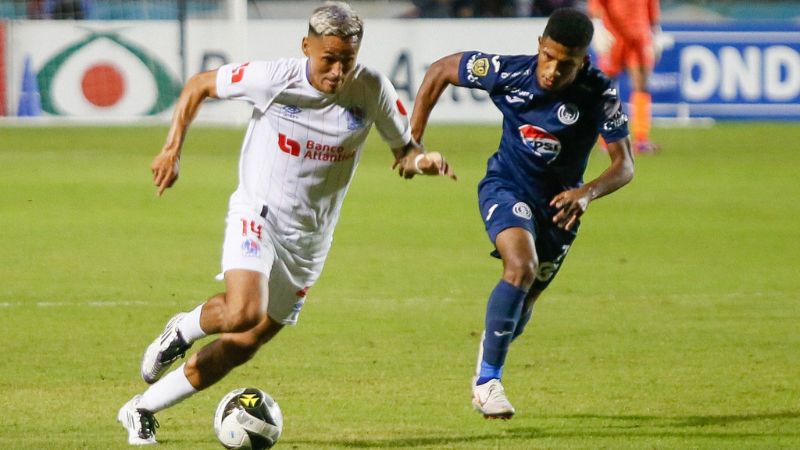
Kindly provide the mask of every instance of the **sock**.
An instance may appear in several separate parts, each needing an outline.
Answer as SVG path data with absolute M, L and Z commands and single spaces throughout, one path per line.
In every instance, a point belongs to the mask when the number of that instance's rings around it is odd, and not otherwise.
M 522 312 L 519 320 L 516 327 L 512 338 L 512 342 L 519 336 L 523 333 L 525 327 L 531 318 L 535 304 L 535 302 L 528 311 Z
M 480 375 L 476 381 L 476 387 L 494 379 L 502 379 L 503 366 L 495 366 L 485 362 L 486 361 L 481 361 L 480 366 Z
M 204 304 L 201 304 L 184 316 L 177 325 L 178 330 L 187 344 L 189 344 L 208 335 L 200 328 L 200 317 L 202 308 Z
M 502 279 L 492 292 L 488 300 L 485 324 L 485 333 L 483 345 L 483 356 L 479 376 L 478 385 L 484 378 L 500 378 L 505 358 L 520 316 L 526 291 L 519 289 Z
M 167 408 L 198 392 L 198 390 L 194 388 L 186 377 L 184 371 L 185 364 L 182 365 L 166 375 L 161 379 L 147 389 L 142 395 L 137 407 L 142 408 L 154 413 Z
M 647 92 L 633 92 L 631 95 L 632 121 L 632 129 L 635 142 L 645 142 L 649 140 L 649 134 L 651 126 L 651 95 Z

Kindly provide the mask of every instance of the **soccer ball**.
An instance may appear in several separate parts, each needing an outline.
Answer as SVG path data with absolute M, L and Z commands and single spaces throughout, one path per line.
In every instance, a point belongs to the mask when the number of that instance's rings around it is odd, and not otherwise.
M 240 388 L 230 392 L 223 397 L 217 407 L 214 419 L 214 429 L 217 437 L 223 446 L 229 449 L 245 449 L 259 450 L 271 448 L 278 440 L 281 434 L 283 425 L 283 417 L 279 406 L 270 395 L 257 388 Z

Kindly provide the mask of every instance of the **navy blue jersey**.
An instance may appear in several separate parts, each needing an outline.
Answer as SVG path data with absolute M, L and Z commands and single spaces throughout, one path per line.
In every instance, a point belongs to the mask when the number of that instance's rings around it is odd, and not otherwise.
M 539 205 L 547 204 L 558 192 L 581 186 L 590 152 L 600 133 L 609 144 L 628 136 L 627 119 L 615 88 L 607 77 L 587 63 L 570 86 L 558 92 L 550 92 L 540 88 L 536 79 L 537 56 L 523 55 L 496 55 L 477 52 L 465 52 L 460 60 L 459 73 L 460 85 L 485 90 L 503 115 L 503 131 L 498 151 L 489 159 L 487 177 L 498 177 L 509 181 L 527 198 Z

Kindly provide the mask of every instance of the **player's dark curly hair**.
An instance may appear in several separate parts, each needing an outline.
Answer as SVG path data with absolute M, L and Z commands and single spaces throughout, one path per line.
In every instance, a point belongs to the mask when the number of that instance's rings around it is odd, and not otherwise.
M 560 8 L 553 12 L 548 21 L 544 30 L 543 37 L 549 37 L 555 41 L 569 48 L 587 48 L 591 42 L 594 30 L 591 20 L 582 12 L 573 8 Z

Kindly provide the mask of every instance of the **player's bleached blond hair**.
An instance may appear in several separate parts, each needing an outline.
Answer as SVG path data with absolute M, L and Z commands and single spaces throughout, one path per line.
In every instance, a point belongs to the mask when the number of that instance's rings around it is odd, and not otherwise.
M 363 35 L 363 21 L 352 8 L 348 3 L 339 1 L 330 1 L 317 8 L 313 11 L 309 21 L 309 34 L 320 36 L 337 36 L 343 38 L 357 37 L 360 40 Z

